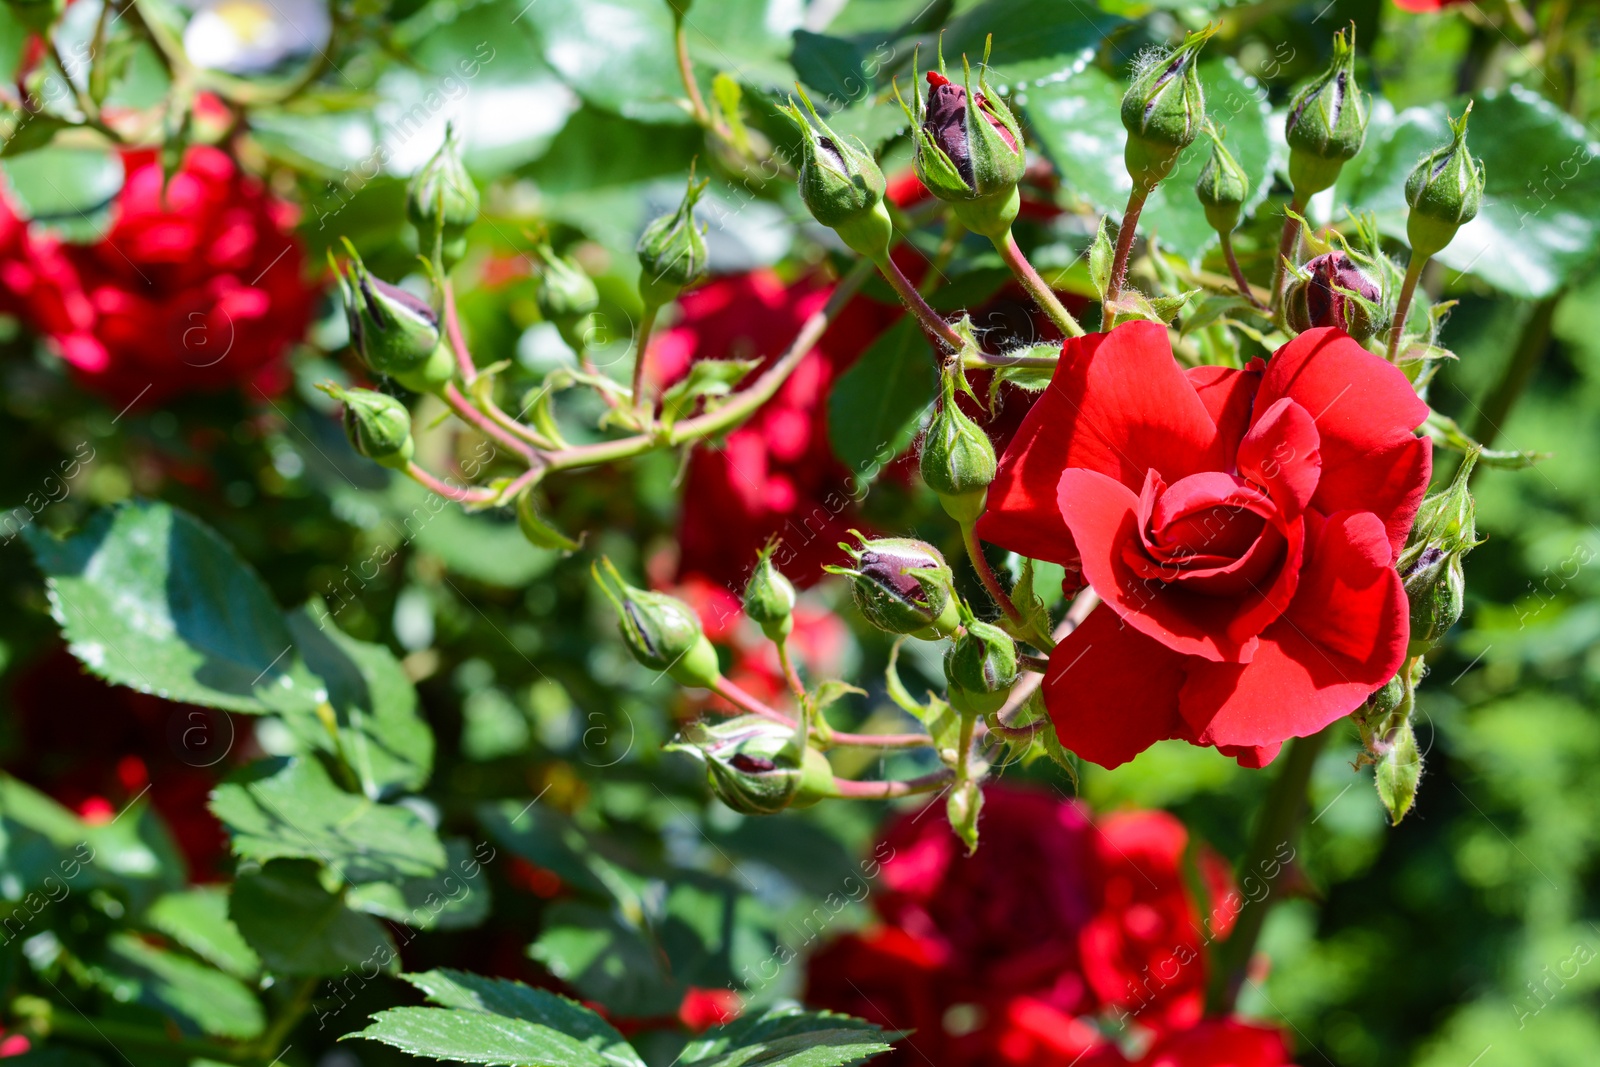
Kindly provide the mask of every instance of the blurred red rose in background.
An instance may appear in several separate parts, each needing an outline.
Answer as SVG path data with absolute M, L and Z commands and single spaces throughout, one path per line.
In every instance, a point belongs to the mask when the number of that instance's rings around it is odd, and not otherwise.
M 274 394 L 288 383 L 281 357 L 306 332 L 317 290 L 303 279 L 304 249 L 292 234 L 293 208 L 273 198 L 219 149 L 200 145 L 189 150 L 181 167 L 165 184 L 157 153 L 131 150 L 123 155 L 126 181 L 114 204 L 112 228 L 97 244 L 68 244 L 24 222 L 0 201 L 0 306 L 46 337 L 84 385 L 118 404 L 151 404 L 190 391 L 214 391 L 248 383 Z

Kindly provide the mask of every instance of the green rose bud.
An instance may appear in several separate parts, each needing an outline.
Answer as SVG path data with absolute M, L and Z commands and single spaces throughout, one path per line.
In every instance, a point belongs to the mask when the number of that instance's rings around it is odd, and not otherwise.
M 1176 50 L 1141 64 L 1121 102 L 1121 118 L 1128 135 L 1125 151 L 1125 166 L 1137 189 L 1149 191 L 1168 175 L 1180 155 L 1199 135 L 1205 119 L 1205 96 L 1198 77 L 1198 54 L 1215 30 L 1214 25 L 1188 35 Z
M 599 294 L 594 282 L 574 259 L 556 254 L 548 244 L 539 244 L 535 250 L 543 264 L 535 291 L 535 300 L 541 315 L 545 320 L 559 325 L 564 322 L 573 322 L 593 313 L 599 307 Z
M 379 392 L 360 388 L 346 390 L 330 382 L 317 386 L 326 394 L 344 403 L 342 422 L 347 436 L 358 453 L 386 467 L 404 469 L 414 453 L 410 412 L 399 400 Z
M 633 587 L 624 582 L 610 560 L 603 557 L 593 568 L 594 577 L 618 611 L 620 632 L 630 651 L 641 664 L 667 674 L 681 685 L 709 689 L 721 677 L 716 652 L 704 635 L 698 617 L 690 606 L 671 596 Z
M 839 546 L 853 559 L 854 567 L 827 566 L 826 571 L 851 577 L 854 602 L 868 622 L 885 631 L 934 639 L 954 632 L 959 624 L 959 613 L 951 588 L 953 575 L 939 551 L 924 542 L 903 538 L 868 539 L 857 533 L 861 543 L 858 549 L 843 543 Z
M 1249 178 L 1222 142 L 1221 137 L 1214 129 L 1210 131 L 1213 142 L 1213 148 L 1197 179 L 1195 188 L 1196 194 L 1203 207 L 1208 224 L 1221 235 L 1230 235 L 1237 226 L 1243 205 L 1249 196 L 1250 187 Z
M 707 186 L 707 181 L 695 182 L 692 167 L 686 193 L 676 210 L 657 218 L 646 227 L 637 244 L 637 252 L 641 266 L 640 293 L 646 304 L 659 306 L 675 298 L 683 290 L 701 281 L 707 273 L 707 251 L 704 239 L 704 228 L 696 226 L 693 209 Z
M 793 585 L 777 568 L 771 560 L 778 541 L 772 540 L 764 547 L 760 554 L 755 568 L 746 586 L 743 603 L 745 614 L 760 626 L 768 639 L 776 641 L 784 638 L 791 632 L 793 624 L 792 614 L 796 601 L 796 593 Z
M 997 462 L 993 445 L 984 430 L 961 411 L 955 397 L 956 372 L 944 374 L 941 406 L 933 415 L 924 438 L 919 468 L 924 481 L 938 496 L 947 513 L 963 525 L 974 522 L 984 509 L 988 486 L 995 478 Z
M 774 814 L 788 808 L 808 806 L 827 796 L 836 796 L 830 763 L 821 752 L 801 744 L 794 728 L 753 714 L 713 723 L 698 722 L 685 731 L 683 740 L 664 746 L 669 751 L 684 751 L 701 759 L 707 768 L 709 783 L 715 795 L 733 810 L 746 814 Z
M 802 88 L 800 92 L 806 114 L 792 103 L 779 109 L 792 120 L 802 135 L 802 157 L 799 176 L 799 191 L 803 202 L 816 221 L 836 231 L 849 248 L 875 261 L 887 255 L 893 227 L 883 200 L 887 179 L 865 144 L 858 140 L 853 144 L 841 137 L 822 121 Z
M 1290 149 L 1289 175 L 1296 202 L 1304 205 L 1315 194 L 1333 186 L 1344 163 L 1355 156 L 1363 145 L 1368 119 L 1368 106 L 1356 80 L 1354 69 L 1354 24 L 1347 39 L 1343 30 L 1334 34 L 1333 59 L 1328 69 L 1302 89 L 1291 99 L 1286 126 L 1286 136 Z
M 372 277 L 352 245 L 345 243 L 350 259 L 348 274 L 341 273 L 329 253 L 345 305 L 351 344 L 375 373 L 396 379 L 417 392 L 434 392 L 452 378 L 454 367 L 451 352 L 442 339 L 438 315 L 426 301 L 401 288 Z
M 996 625 L 970 619 L 946 651 L 943 663 L 952 705 L 964 712 L 986 714 L 998 711 L 1018 676 L 1018 655 L 1015 641 Z
M 1475 218 L 1481 205 L 1485 182 L 1485 165 L 1472 157 L 1466 146 L 1466 132 L 1472 106 L 1470 101 L 1460 119 L 1450 121 L 1453 134 L 1452 142 L 1423 157 L 1409 176 L 1406 186 L 1406 200 L 1411 210 L 1407 223 L 1407 236 L 1414 255 L 1431 257 L 1448 245 L 1460 227 Z
M 457 262 L 465 252 L 465 232 L 478 218 L 480 206 L 479 194 L 461 158 L 460 147 L 453 126 L 447 125 L 444 143 L 436 154 L 413 178 L 408 189 L 407 214 L 417 232 L 419 248 L 428 255 L 438 247 L 446 270 Z
M 1021 203 L 1017 188 L 1026 166 L 1021 129 L 1008 106 L 993 93 L 986 81 L 991 40 L 986 43 L 977 93 L 972 92 L 970 66 L 963 55 L 964 84 L 958 86 L 945 77 L 942 51 L 939 58 L 940 71 L 927 71 L 928 92 L 925 98 L 914 84 L 913 109 L 900 102 L 915 129 L 914 169 L 920 181 L 939 199 L 950 202 L 958 219 L 973 232 L 993 239 L 1008 232 Z M 919 78 L 914 61 L 913 80 Z
M 1475 529 L 1475 505 L 1468 488 L 1468 480 L 1479 455 L 1474 451 L 1466 456 L 1447 489 L 1423 501 L 1411 534 L 1396 563 L 1410 604 L 1410 643 L 1407 655 L 1421 655 L 1445 635 L 1461 616 L 1464 600 L 1464 577 L 1461 559 L 1478 544 Z

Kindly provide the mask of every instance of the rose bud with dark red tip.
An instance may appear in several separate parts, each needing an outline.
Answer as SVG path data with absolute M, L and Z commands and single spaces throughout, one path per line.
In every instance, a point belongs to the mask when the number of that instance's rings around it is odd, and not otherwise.
M 941 554 L 928 543 L 906 538 L 867 539 L 858 533 L 861 543 L 858 548 L 840 545 L 852 558 L 855 567 L 828 566 L 826 571 L 851 577 L 854 603 L 871 624 L 888 632 L 934 638 L 955 632 L 960 619 L 951 587 L 953 575 Z
M 1366 341 L 1381 325 L 1373 311 L 1380 306 L 1382 293 L 1377 283 L 1343 252 L 1330 252 L 1315 257 L 1304 266 L 1308 277 L 1298 279 L 1289 287 L 1286 312 L 1289 326 L 1297 332 L 1322 327 L 1334 327 L 1342 330 L 1358 341 Z
M 396 379 L 408 388 L 421 392 L 434 392 L 452 378 L 454 366 L 450 351 L 442 341 L 438 315 L 428 303 L 410 292 L 371 276 L 354 247 L 345 242 L 350 258 L 347 275 L 334 266 L 345 304 L 351 344 L 375 373 Z
M 592 568 L 596 581 L 618 611 L 620 632 L 631 653 L 642 665 L 667 674 L 681 685 L 710 689 L 721 677 L 716 652 L 704 635 L 698 616 L 688 604 L 669 595 L 636 588 L 623 581 L 612 563 L 604 557 Z
M 743 814 L 773 814 L 791 807 L 805 807 L 827 796 L 836 795 L 831 767 L 822 753 L 803 744 L 794 727 L 763 717 L 749 715 L 718 722 L 693 724 L 680 740 L 666 746 L 666 750 L 686 752 L 704 761 L 712 791 L 727 806 Z

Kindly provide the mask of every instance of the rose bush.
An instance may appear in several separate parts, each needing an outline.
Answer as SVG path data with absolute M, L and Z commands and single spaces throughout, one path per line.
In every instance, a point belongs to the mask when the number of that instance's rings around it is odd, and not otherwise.
M 989 541 L 1031 556 L 1080 568 L 1104 603 L 1052 653 L 1045 698 L 1062 743 L 1088 760 L 1113 768 L 1164 738 L 1213 746 L 1252 767 L 1266 764 L 1289 737 L 1310 735 L 1350 712 L 1394 674 L 1404 657 L 1408 636 L 1407 603 L 1393 560 L 1405 541 L 1431 473 L 1431 447 L 1412 433 L 1429 411 L 1400 371 L 1334 329 L 1310 330 L 1247 369 L 1178 367 L 1162 326 L 1134 321 L 1109 333 L 1066 341 L 1059 367 L 1003 458 L 978 533 Z

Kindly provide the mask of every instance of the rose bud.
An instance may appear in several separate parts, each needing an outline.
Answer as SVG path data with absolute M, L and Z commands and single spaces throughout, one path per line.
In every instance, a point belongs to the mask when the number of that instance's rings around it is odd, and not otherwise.
M 791 632 L 793 625 L 792 613 L 796 602 L 795 586 L 774 566 L 771 558 L 778 542 L 773 539 L 763 548 L 745 590 L 743 603 L 745 614 L 760 626 L 769 640 L 780 641 Z
M 326 394 L 344 403 L 342 422 L 347 436 L 358 453 L 386 467 L 404 469 L 414 453 L 410 412 L 398 399 L 369 389 L 344 389 L 330 382 L 317 386 Z
M 1354 69 L 1354 24 L 1347 39 L 1343 30 L 1334 34 L 1333 57 L 1329 68 L 1292 97 L 1285 131 L 1290 150 L 1289 175 L 1296 203 L 1307 204 L 1311 196 L 1333 186 L 1344 163 L 1355 156 L 1363 145 L 1368 119 L 1368 106 L 1356 80 Z
M 527 541 L 537 548 L 571 553 L 580 547 L 578 543 L 553 526 L 539 514 L 533 491 L 530 489 L 519 498 L 517 505 L 517 515 L 519 530 Z
M 696 723 L 685 732 L 684 739 L 663 747 L 669 751 L 687 752 L 705 761 L 711 790 L 726 806 L 744 814 L 774 814 L 791 807 L 806 807 L 827 796 L 836 795 L 830 763 L 821 752 L 801 744 L 794 727 L 752 714 L 714 723 Z
M 959 523 L 968 525 L 975 521 L 984 509 L 988 486 L 995 479 L 997 463 L 994 447 L 985 431 L 959 409 L 955 396 L 955 374 L 946 373 L 943 380 L 941 405 L 931 419 L 923 441 L 920 468 L 923 480 L 938 496 L 946 512 Z
M 693 209 L 709 182 L 704 180 L 696 184 L 692 167 L 686 193 L 676 210 L 651 221 L 641 235 L 636 248 L 642 271 L 639 283 L 641 296 L 647 305 L 660 306 L 674 299 L 683 290 L 701 281 L 706 275 L 707 250 L 704 240 L 704 228 L 696 226 Z
M 644 666 L 664 672 L 680 684 L 688 687 L 709 688 L 721 677 L 716 652 L 704 635 L 697 615 L 690 606 L 674 597 L 633 587 L 624 582 L 610 560 L 603 557 L 593 568 L 594 577 L 619 613 L 619 631 L 633 656 Z
M 437 247 L 446 269 L 457 263 L 465 251 L 465 232 L 478 218 L 480 204 L 477 190 L 461 159 L 459 143 L 452 125 L 447 125 L 444 143 L 428 163 L 413 178 L 408 188 L 407 213 L 418 234 L 419 249 L 430 256 Z
M 993 713 L 1002 706 L 1018 675 L 1018 654 L 1014 640 L 996 625 L 975 620 L 966 621 L 964 632 L 956 636 L 944 655 L 943 664 L 952 705 L 961 711 L 979 714 Z
M 1467 454 L 1448 487 L 1442 492 L 1423 501 L 1407 543 L 1396 562 L 1410 605 L 1410 643 L 1407 655 L 1421 655 L 1434 645 L 1458 620 L 1463 610 L 1464 588 L 1462 558 L 1476 546 L 1475 505 L 1467 484 L 1479 454 L 1475 451 Z
M 1195 188 L 1196 194 L 1203 207 L 1208 224 L 1221 235 L 1228 236 L 1237 227 L 1243 205 L 1249 196 L 1250 187 L 1249 178 L 1222 142 L 1213 129 L 1213 148 L 1197 179 Z
M 887 181 L 871 153 L 859 139 L 853 144 L 841 137 L 822 121 L 802 88 L 799 93 L 811 120 L 792 103 L 779 109 L 797 125 L 802 137 L 802 157 L 798 184 L 802 202 L 818 222 L 834 230 L 850 249 L 876 262 L 886 256 L 894 229 L 883 201 Z
M 934 639 L 954 632 L 959 624 L 958 610 L 951 589 L 952 573 L 939 551 L 924 542 L 906 538 L 884 538 L 869 540 L 857 532 L 862 544 L 856 549 L 842 542 L 839 546 L 851 556 L 855 567 L 827 566 L 826 571 L 851 577 L 854 602 L 868 622 L 885 631 Z
M 1431 257 L 1448 245 L 1460 227 L 1475 217 L 1481 204 L 1485 183 L 1484 164 L 1470 155 L 1465 140 L 1471 105 L 1470 101 L 1459 120 L 1451 120 L 1453 142 L 1423 157 L 1409 176 L 1406 186 L 1406 200 L 1411 210 L 1407 223 L 1408 240 L 1415 255 Z
M 988 42 L 980 69 L 979 92 L 972 92 L 969 64 L 963 56 L 964 85 L 955 85 L 942 72 L 944 64 L 940 55 L 941 72 L 927 71 L 928 89 L 926 99 L 914 85 L 914 109 L 905 109 L 915 128 L 914 168 L 918 178 L 937 198 L 950 202 L 959 220 L 974 232 L 993 239 L 1007 234 L 1021 204 L 1017 188 L 1026 166 L 1021 129 L 1007 105 L 993 94 L 986 81 L 989 53 Z
M 374 373 L 394 378 L 416 392 L 433 392 L 451 379 L 454 370 L 450 350 L 442 341 L 438 316 L 430 305 L 413 293 L 372 277 L 352 245 L 346 244 L 350 257 L 348 276 L 334 268 L 345 304 L 351 343 Z
M 580 326 L 599 307 L 599 293 L 593 281 L 571 257 L 557 255 L 549 245 L 541 243 L 535 249 L 543 264 L 535 291 L 535 301 L 543 319 L 555 325 L 563 340 L 577 352 L 583 344 Z
M 1205 118 L 1205 96 L 1198 77 L 1198 54 L 1216 28 L 1210 27 L 1189 34 L 1176 50 L 1140 66 L 1121 103 L 1121 118 L 1128 135 L 1125 151 L 1125 166 L 1136 187 L 1148 192 L 1167 176 L 1180 155 L 1198 136 Z
M 1342 330 L 1358 341 L 1366 341 L 1380 327 L 1382 293 L 1377 284 L 1344 252 L 1330 252 L 1315 257 L 1304 265 L 1305 277 L 1297 276 L 1287 291 L 1286 315 L 1288 324 L 1296 333 L 1319 327 L 1334 327 Z

